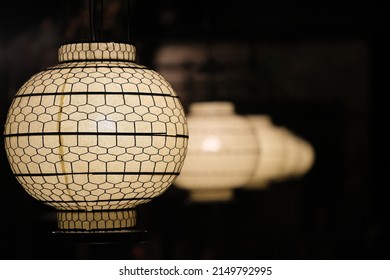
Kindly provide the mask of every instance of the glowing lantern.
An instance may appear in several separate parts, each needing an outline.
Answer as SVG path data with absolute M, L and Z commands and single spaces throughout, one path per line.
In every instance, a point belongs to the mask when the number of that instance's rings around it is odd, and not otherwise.
M 282 167 L 281 174 L 275 181 L 282 181 L 299 178 L 305 175 L 309 171 L 312 166 L 314 162 L 315 155 L 314 150 L 310 143 L 305 140 L 286 128 L 281 126 L 282 133 L 284 134 L 284 159 Z
M 232 198 L 234 189 L 245 185 L 250 178 L 257 158 L 258 149 L 256 139 L 246 118 L 235 114 L 234 105 L 229 102 L 200 102 L 191 104 L 187 118 L 189 129 L 191 136 L 189 140 L 188 151 L 185 163 L 183 167 L 182 172 L 175 182 L 175 186 L 190 191 L 190 196 L 193 201 L 201 202 L 204 201 L 225 201 Z
M 267 187 L 271 182 L 281 176 L 283 163 L 285 159 L 285 148 L 284 144 L 285 140 L 283 132 L 278 127 L 273 124 L 270 116 L 266 115 L 249 115 L 247 118 L 251 125 L 259 145 L 257 160 L 252 177 L 248 182 L 245 187 L 251 189 L 258 189 Z
M 9 162 L 16 177 L 27 192 L 36 199 L 58 209 L 58 227 L 64 231 L 95 230 L 121 230 L 133 227 L 136 221 L 134 208 L 139 204 L 148 202 L 165 191 L 180 173 L 185 158 L 188 138 L 186 119 L 180 101 L 167 81 L 158 73 L 134 62 L 136 54 L 134 45 L 127 44 L 95 42 L 62 45 L 59 50 L 59 64 L 49 68 L 31 77 L 18 91 L 9 110 L 5 128 L 5 146 Z

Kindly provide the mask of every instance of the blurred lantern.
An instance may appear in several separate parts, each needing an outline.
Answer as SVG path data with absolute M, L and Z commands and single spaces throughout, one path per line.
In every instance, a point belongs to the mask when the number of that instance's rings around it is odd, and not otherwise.
M 292 173 L 292 178 L 294 178 L 298 179 L 307 174 L 312 167 L 314 163 L 315 157 L 315 152 L 313 146 L 308 141 L 303 138 L 298 136 L 299 135 L 295 135 L 297 143 L 296 144 L 299 148 L 299 156 L 296 160 L 296 162 L 293 174 Z
M 244 186 L 250 178 L 257 159 L 258 149 L 256 139 L 246 118 L 238 115 L 235 112 L 234 104 L 229 102 L 198 102 L 190 104 L 189 113 L 187 117 L 188 125 L 191 136 L 189 140 L 187 157 L 181 173 L 175 182 L 175 186 L 190 191 L 190 197 L 192 201 L 200 202 L 211 201 L 225 201 L 230 200 L 233 196 L 233 189 Z
M 305 140 L 288 129 L 284 127 L 280 127 L 283 134 L 284 140 L 284 158 L 281 170 L 281 175 L 277 178 L 275 178 L 275 181 L 282 181 L 299 178 L 305 175 L 311 168 L 314 162 L 314 150 L 310 143 Z
M 65 44 L 59 48 L 59 64 L 49 68 L 33 76 L 21 87 L 14 98 L 9 110 L 5 127 L 5 146 L 9 162 L 16 177 L 26 191 L 36 199 L 56 208 L 59 228 L 64 231 L 95 230 L 120 230 L 133 227 L 136 220 L 134 207 L 147 202 L 164 192 L 180 173 L 186 153 L 188 135 L 186 121 L 180 101 L 167 81 L 158 73 L 135 63 L 135 46 L 128 44 L 94 42 L 88 43 Z
M 252 177 L 245 186 L 245 188 L 252 189 L 259 189 L 267 187 L 275 179 L 282 175 L 282 168 L 285 158 L 285 135 L 278 127 L 273 124 L 270 116 L 266 115 L 248 115 L 247 118 L 255 134 L 259 146 L 257 159 Z

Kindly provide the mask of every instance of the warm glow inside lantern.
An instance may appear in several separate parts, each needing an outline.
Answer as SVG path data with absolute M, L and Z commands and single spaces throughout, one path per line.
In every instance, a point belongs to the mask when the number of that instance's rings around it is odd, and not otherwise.
M 190 199 L 197 202 L 210 201 L 223 201 L 230 200 L 233 195 L 233 189 L 244 186 L 250 178 L 256 161 L 258 150 L 257 142 L 248 122 L 245 117 L 237 115 L 235 112 L 234 104 L 229 102 L 198 102 L 190 105 L 189 112 L 187 118 L 189 130 L 191 134 L 189 141 L 187 157 L 181 173 L 175 182 L 176 186 L 190 191 Z
M 136 219 L 134 207 L 163 193 L 179 175 L 185 158 L 188 138 L 186 119 L 179 99 L 169 84 L 159 73 L 135 63 L 135 46 L 128 44 L 93 42 L 62 45 L 59 50 L 59 64 L 49 68 L 33 76 L 18 90 L 9 110 L 5 127 L 5 146 L 9 162 L 16 177 L 27 192 L 35 198 L 58 209 L 58 225 L 61 230 L 68 231 L 91 230 L 119 230 L 134 227 Z

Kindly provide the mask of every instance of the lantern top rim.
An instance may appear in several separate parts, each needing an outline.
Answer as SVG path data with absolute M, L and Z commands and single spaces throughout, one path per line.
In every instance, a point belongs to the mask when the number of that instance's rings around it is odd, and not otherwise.
M 235 112 L 235 108 L 234 103 L 227 101 L 214 101 L 212 102 L 196 102 L 191 104 L 189 108 L 190 114 L 193 115 L 225 115 L 229 115 L 234 113 Z
M 136 56 L 136 49 L 135 45 L 127 43 L 107 42 L 81 42 L 79 43 L 69 43 L 61 45 L 58 50 L 58 58 L 59 62 L 84 61 L 102 60 L 123 61 L 135 62 Z

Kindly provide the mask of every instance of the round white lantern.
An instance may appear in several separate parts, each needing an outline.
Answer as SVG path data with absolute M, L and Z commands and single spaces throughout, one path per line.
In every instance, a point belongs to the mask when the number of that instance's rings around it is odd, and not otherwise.
M 189 141 L 187 157 L 181 173 L 175 182 L 175 186 L 190 191 L 190 199 L 197 202 L 212 201 L 223 201 L 230 200 L 233 196 L 233 189 L 245 186 L 252 174 L 256 162 L 258 150 L 256 139 L 246 118 L 235 113 L 234 104 L 229 102 L 198 102 L 190 105 L 189 112 L 187 119 L 189 130 L 191 134 Z
M 285 158 L 285 146 L 284 144 L 285 140 L 283 132 L 278 127 L 273 124 L 270 116 L 266 115 L 248 115 L 247 118 L 251 125 L 257 139 L 259 148 L 258 155 L 253 174 L 251 178 L 246 185 L 245 188 L 250 189 L 260 189 L 265 188 L 274 180 L 281 176 L 282 168 Z
M 135 63 L 135 46 L 128 44 L 94 42 L 62 45 L 59 50 L 59 64 L 49 68 L 31 77 L 18 91 L 9 109 L 5 129 L 5 147 L 9 162 L 16 177 L 27 192 L 35 198 L 58 209 L 58 227 L 64 231 L 95 230 L 120 230 L 133 227 L 136 221 L 134 208 L 139 204 L 148 202 L 165 191 L 180 173 L 185 158 L 188 139 L 186 119 L 179 99 L 167 81 L 157 72 Z

